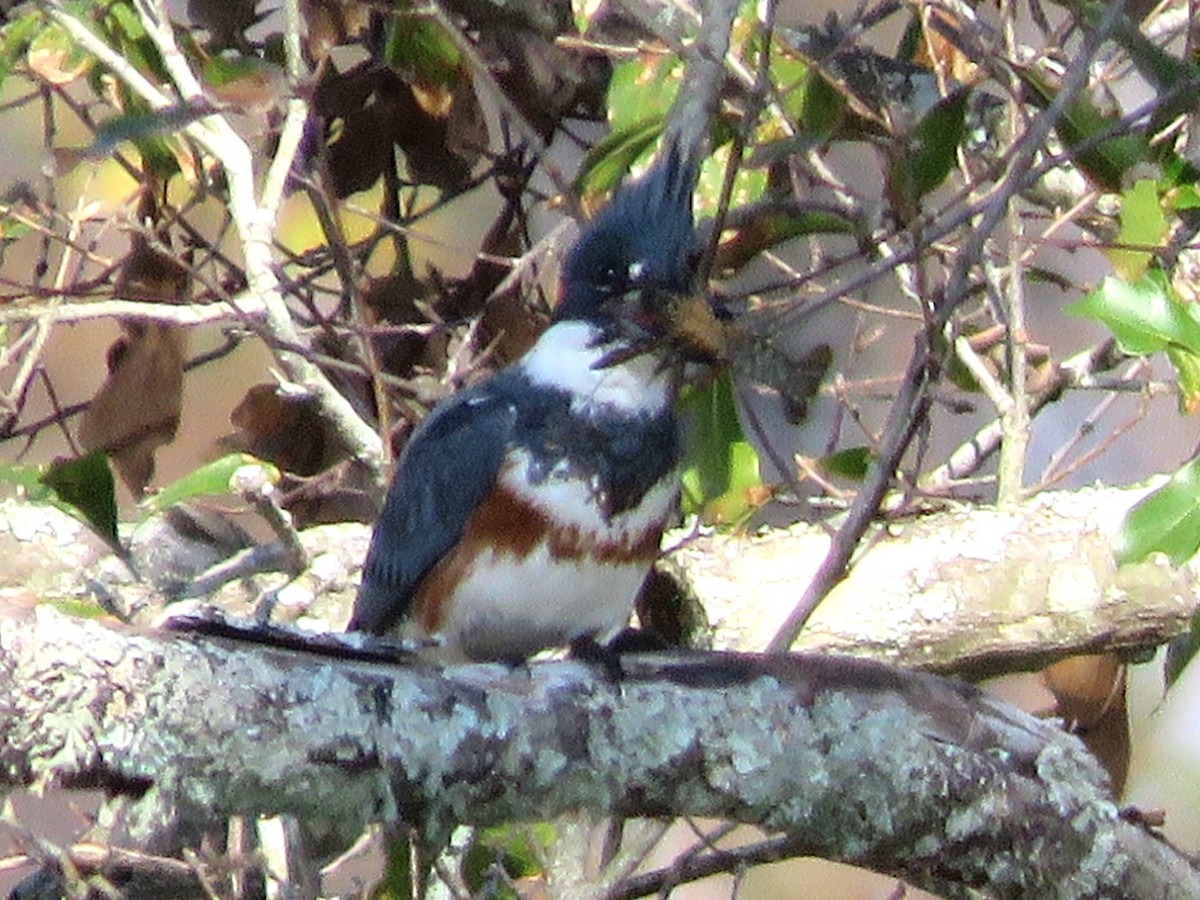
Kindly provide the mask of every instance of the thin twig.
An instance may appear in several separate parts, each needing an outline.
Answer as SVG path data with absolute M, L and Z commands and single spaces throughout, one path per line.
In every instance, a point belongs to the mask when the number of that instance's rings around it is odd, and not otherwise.
M 65 324 L 107 318 L 136 318 L 187 327 L 230 321 L 243 322 L 260 318 L 266 309 L 258 298 L 242 294 L 233 305 L 221 304 L 188 304 L 182 305 L 114 299 L 78 303 L 11 305 L 0 308 L 0 324 L 15 322 L 44 321 L 53 324 Z
M 241 244 L 248 290 L 265 307 L 260 329 L 281 344 L 307 346 L 307 342 L 297 330 L 281 291 L 272 248 L 275 210 L 262 205 L 256 196 L 254 159 L 249 147 L 223 116 L 214 114 L 188 125 L 184 131 L 224 167 L 228 190 L 228 208 Z M 323 415 L 353 455 L 372 472 L 381 492 L 383 485 L 381 439 L 321 370 L 302 354 L 276 349 L 276 358 L 280 368 L 293 384 L 313 397 Z M 184 101 L 203 102 L 203 89 L 177 46 L 165 4 L 159 0 L 139 0 L 137 7 L 147 33 L 162 56 L 165 65 Z M 294 151 L 294 147 L 276 156 L 281 161 Z M 280 175 L 271 189 L 276 190 Z
M 971 293 L 970 271 L 982 256 L 985 243 L 1007 211 L 1009 201 L 1022 189 L 1034 158 L 1067 107 L 1087 84 L 1090 61 L 1120 20 L 1124 3 L 1120 0 L 1107 7 L 1099 26 L 1089 34 L 1086 46 L 1068 72 L 1055 99 L 1033 121 L 1013 148 L 1005 174 L 993 191 L 950 274 L 944 295 L 934 310 L 927 331 L 918 334 L 900 391 L 889 412 L 878 457 L 872 462 L 861 489 L 816 575 L 767 648 L 769 653 L 786 653 L 815 609 L 833 587 L 844 578 L 853 555 L 888 490 L 903 455 L 924 420 L 930 401 L 928 389 L 936 371 L 931 346 L 953 311 Z
M 1095 383 L 1095 373 L 1113 368 L 1127 358 L 1118 351 L 1114 340 L 1110 339 L 1065 361 L 1057 367 L 1044 387 L 1030 397 L 1030 415 L 1034 416 L 1069 389 L 1091 389 Z M 999 448 L 1003 435 L 1003 428 L 998 418 L 984 426 L 950 454 L 947 461 L 921 478 L 918 488 L 924 493 L 939 495 L 946 492 L 954 484 L 976 473 Z M 1137 390 L 1145 389 L 1139 384 Z
M 302 19 L 299 8 L 299 0 L 286 0 L 283 4 L 285 25 L 283 42 L 285 51 L 287 71 L 291 85 L 291 93 L 286 104 L 286 113 L 275 153 L 267 172 L 262 190 L 261 205 L 265 214 L 274 218 L 284 195 L 290 173 L 303 137 L 309 113 L 309 104 L 300 88 L 309 77 L 301 45 Z

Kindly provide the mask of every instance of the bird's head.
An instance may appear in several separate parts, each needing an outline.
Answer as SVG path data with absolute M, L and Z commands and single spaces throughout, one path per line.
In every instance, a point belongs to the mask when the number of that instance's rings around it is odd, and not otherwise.
M 695 162 L 683 159 L 675 146 L 644 176 L 620 187 L 608 206 L 586 225 L 565 260 L 562 275 L 562 294 L 555 321 L 583 320 L 601 326 L 606 339 L 622 341 L 634 353 L 666 345 L 687 360 L 710 363 L 724 358 L 724 330 L 706 297 L 697 291 L 690 259 L 694 243 L 692 192 L 696 177 Z

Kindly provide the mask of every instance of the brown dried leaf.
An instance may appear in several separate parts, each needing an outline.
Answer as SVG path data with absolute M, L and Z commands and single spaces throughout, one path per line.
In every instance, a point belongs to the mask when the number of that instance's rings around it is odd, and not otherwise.
M 187 13 L 192 25 L 208 31 L 209 35 L 208 47 L 212 50 L 245 45 L 245 32 L 264 18 L 256 12 L 257 0 L 188 0 Z
M 187 302 L 190 285 L 190 275 L 188 269 L 175 259 L 151 247 L 144 235 L 134 234 L 131 250 L 123 264 L 115 286 L 115 294 L 127 299 L 149 302 L 181 304 Z
M 606 61 L 599 55 L 565 48 L 552 36 L 525 29 L 493 29 L 481 35 L 480 39 L 486 55 L 504 60 L 495 72 L 498 83 L 528 121 L 540 133 L 549 138 L 559 126 L 563 117 L 578 114 L 585 118 L 604 117 L 607 111 L 606 100 L 610 71 Z
M 415 100 L 424 113 L 434 118 L 443 119 L 449 115 L 454 103 L 454 93 L 450 86 L 433 83 L 422 84 L 414 82 L 411 87 Z
M 1112 780 L 1114 794 L 1119 795 L 1123 791 L 1128 772 L 1131 748 L 1126 701 L 1125 665 L 1115 653 L 1102 655 L 1070 657 L 1048 667 L 1042 673 L 1044 682 L 1057 701 L 1057 715 L 1061 717 L 1071 731 L 1079 736 L 1102 764 Z
M 302 15 L 307 25 L 307 48 L 314 61 L 323 61 L 334 47 L 351 42 L 361 36 L 370 25 L 371 4 L 344 0 L 305 0 L 301 4 Z
M 43 29 L 32 42 L 26 54 L 26 62 L 31 72 L 49 84 L 60 86 L 68 84 L 82 75 L 90 68 L 92 61 L 88 55 L 80 51 L 77 45 L 62 28 L 55 26 Z
M 332 522 L 355 521 L 372 522 L 379 513 L 369 493 L 370 479 L 363 467 L 351 464 L 334 465 L 340 444 L 312 398 L 283 392 L 273 383 L 252 386 L 230 417 L 236 431 L 219 439 L 222 449 L 247 452 L 277 465 L 292 477 L 285 479 L 285 488 L 280 498 L 281 505 L 290 513 L 297 528 Z
M 131 319 L 122 323 L 125 333 L 109 350 L 109 376 L 83 416 L 79 434 L 80 443 L 88 450 L 99 450 L 107 453 L 123 481 L 136 496 L 143 493 L 154 473 L 154 454 L 157 448 L 174 440 L 181 414 L 183 365 L 186 340 L 185 332 L 177 327 Z
M 977 67 L 954 38 L 962 32 L 961 23 L 951 12 L 926 7 L 923 11 L 925 26 L 923 30 L 924 40 L 919 43 L 914 62 L 938 72 L 960 83 L 971 83 L 974 79 Z
M 454 86 L 448 111 L 447 136 L 447 148 L 454 156 L 465 161 L 468 166 L 473 166 L 481 157 L 484 150 L 488 145 L 488 125 L 472 81 L 468 78 L 463 78 Z
M 225 448 L 245 452 L 273 463 L 289 473 L 304 476 L 316 475 L 325 465 L 325 425 L 312 398 L 281 393 L 275 384 L 266 383 L 252 386 L 230 416 L 236 432 L 220 441 Z

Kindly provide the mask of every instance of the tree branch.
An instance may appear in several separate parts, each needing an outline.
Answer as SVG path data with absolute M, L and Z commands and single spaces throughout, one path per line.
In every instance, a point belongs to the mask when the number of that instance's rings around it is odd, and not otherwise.
M 352 833 L 366 820 L 407 821 L 434 835 L 458 822 L 481 825 L 546 819 L 577 808 L 621 816 L 699 815 L 734 819 L 798 837 L 805 852 L 867 866 L 956 897 L 975 885 L 998 897 L 1200 896 L 1200 878 L 1184 858 L 1137 825 L 1122 820 L 1093 761 L 1072 737 L 961 684 L 836 657 L 717 654 L 632 658 L 619 684 L 578 662 L 452 668 L 373 666 L 178 635 L 132 634 L 65 617 L 42 606 L 31 616 L 0 618 L 0 681 L 9 686 L 0 699 L 0 777 L 9 784 L 102 786 L 190 822 L 229 815 L 286 813 L 335 821 Z
M 176 325 L 183 327 L 261 319 L 265 312 L 265 306 L 259 298 L 247 293 L 240 295 L 229 303 L 198 304 L 194 303 L 183 305 L 119 299 L 64 302 L 63 298 L 50 303 L 5 305 L 0 311 L 0 325 L 14 322 L 37 321 L 53 324 L 65 324 L 104 318 L 134 318 Z
M 974 678 L 1038 669 L 1066 655 L 1153 647 L 1189 630 L 1198 605 L 1198 572 L 1191 566 L 1174 569 L 1161 557 L 1117 568 L 1111 535 L 1147 488 L 1047 492 L 1011 508 L 965 507 L 873 527 L 868 546 L 847 577 L 826 597 L 796 642 L 795 649 L 868 656 L 910 667 Z M 771 647 L 772 636 L 789 613 L 796 592 L 818 571 L 832 540 L 824 527 L 800 525 L 753 535 L 711 534 L 685 544 L 663 562 L 705 612 L 716 648 L 758 649 Z M 746 597 L 747 584 L 756 586 L 753 600 Z
M 297 148 L 307 105 L 295 98 L 289 102 L 286 126 L 263 199 L 257 196 L 255 163 L 250 147 L 220 112 L 188 124 L 183 130 L 224 168 L 228 184 L 228 208 L 239 237 L 249 293 L 263 310 L 260 325 L 276 342 L 275 356 L 280 368 L 290 381 L 313 397 L 350 452 L 379 480 L 382 491 L 382 441 L 320 369 L 301 353 L 282 348 L 308 345 L 308 341 L 299 333 L 289 311 L 276 272 L 272 241 L 276 214 L 291 157 Z M 207 103 L 202 85 L 178 47 L 169 14 L 161 0 L 143 0 L 136 8 L 183 102 L 195 105 Z M 118 63 L 118 56 L 77 19 L 55 3 L 49 12 L 59 24 L 156 109 L 162 109 L 168 97 L 127 65 Z

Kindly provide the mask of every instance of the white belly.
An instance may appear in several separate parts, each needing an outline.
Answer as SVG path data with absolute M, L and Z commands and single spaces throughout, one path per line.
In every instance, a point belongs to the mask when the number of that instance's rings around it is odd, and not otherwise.
M 590 635 L 603 642 L 628 623 L 638 593 L 652 565 L 662 528 L 676 508 L 679 486 L 677 473 L 652 488 L 636 507 L 606 519 L 586 484 L 576 478 L 552 476 L 537 484 L 528 483 L 528 458 L 519 456 L 499 477 L 503 486 L 536 514 L 558 523 L 557 555 L 544 540 L 525 553 L 487 549 L 476 555 L 453 591 L 449 614 L 437 636 L 444 642 L 449 657 L 522 659 L 545 648 L 564 646 L 576 638 Z
M 545 543 L 522 558 L 507 553 L 497 557 L 490 551 L 477 558 L 476 563 L 455 592 L 453 603 L 454 613 L 441 636 L 450 655 L 477 659 L 496 658 L 525 658 L 545 648 L 561 646 L 588 634 L 603 642 L 627 624 L 636 596 L 649 570 L 649 563 L 616 565 L 587 559 L 553 560 Z

